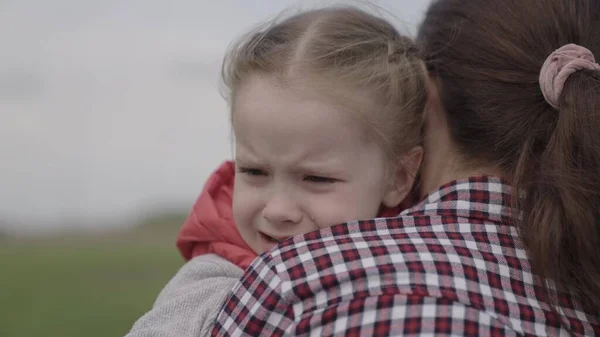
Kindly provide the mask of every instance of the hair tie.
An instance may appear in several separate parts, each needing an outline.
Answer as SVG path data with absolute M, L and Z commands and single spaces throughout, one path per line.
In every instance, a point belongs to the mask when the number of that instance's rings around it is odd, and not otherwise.
M 600 65 L 595 62 L 594 56 L 590 50 L 579 45 L 573 44 L 567 44 L 556 50 L 546 59 L 541 69 L 539 79 L 540 88 L 544 97 L 548 104 L 557 109 L 559 100 L 565 83 L 569 76 L 574 73 L 581 70 L 600 70 Z

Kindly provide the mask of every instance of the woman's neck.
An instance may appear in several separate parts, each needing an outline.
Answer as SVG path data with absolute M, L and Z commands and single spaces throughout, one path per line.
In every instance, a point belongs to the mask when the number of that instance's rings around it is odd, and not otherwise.
M 459 150 L 451 136 L 445 114 L 438 109 L 430 109 L 427 114 L 425 129 L 424 150 L 424 155 L 422 167 L 420 173 L 420 197 L 423 198 L 449 182 L 461 179 L 465 179 L 476 176 L 494 176 L 502 178 L 507 178 L 500 169 L 490 166 L 480 165 L 471 160 L 466 160 L 464 155 Z
M 455 180 L 464 179 L 476 176 L 496 176 L 502 178 L 508 178 L 497 168 L 477 164 L 473 161 L 465 160 L 465 156 L 460 152 L 458 147 L 451 136 L 446 114 L 440 100 L 435 79 L 430 77 L 428 83 L 428 99 L 425 117 L 425 127 L 424 150 L 423 164 L 420 173 L 420 196 L 423 198 L 438 189 L 443 185 Z
M 505 178 L 504 174 L 498 169 L 471 164 L 461 158 L 463 157 L 456 153 L 455 149 L 451 147 L 438 145 L 426 152 L 421 172 L 420 189 L 420 195 L 421 199 L 437 190 L 442 186 L 452 181 L 466 179 L 477 176 L 492 176 Z

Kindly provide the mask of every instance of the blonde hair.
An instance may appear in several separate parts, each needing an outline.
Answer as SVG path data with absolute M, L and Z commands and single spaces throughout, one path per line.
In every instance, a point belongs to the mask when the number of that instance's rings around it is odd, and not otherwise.
M 234 105 L 236 91 L 245 80 L 255 74 L 273 76 L 283 85 L 293 85 L 294 81 L 308 82 L 317 92 L 327 93 L 367 122 L 369 134 L 376 138 L 390 157 L 395 160 L 414 147 L 421 144 L 422 138 L 423 115 L 426 101 L 426 70 L 415 45 L 410 38 L 400 35 L 393 25 L 381 18 L 354 7 L 342 6 L 307 11 L 257 29 L 232 45 L 223 62 L 222 78 L 231 105 Z M 315 88 L 320 83 L 323 87 Z

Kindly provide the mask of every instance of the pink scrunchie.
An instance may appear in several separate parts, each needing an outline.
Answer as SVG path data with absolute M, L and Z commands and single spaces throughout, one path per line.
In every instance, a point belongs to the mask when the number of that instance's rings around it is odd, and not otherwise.
M 546 101 L 555 108 L 558 108 L 558 102 L 562 92 L 565 83 L 570 75 L 580 70 L 600 70 L 600 65 L 595 62 L 594 56 L 590 50 L 579 45 L 573 44 L 567 44 L 556 50 L 547 58 L 542 67 L 540 72 L 539 81 L 540 87 Z

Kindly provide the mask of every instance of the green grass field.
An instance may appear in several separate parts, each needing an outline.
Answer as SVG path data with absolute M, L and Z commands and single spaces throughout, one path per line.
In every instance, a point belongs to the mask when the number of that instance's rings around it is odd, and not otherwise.
M 169 224 L 159 225 L 154 224 L 125 234 L 105 235 L 100 237 L 56 238 L 41 240 L 5 240 L 0 243 L 0 336 L 7 337 L 56 336 L 67 337 L 124 336 L 136 319 L 149 309 L 160 290 L 183 263 L 174 245 L 177 225 Z

